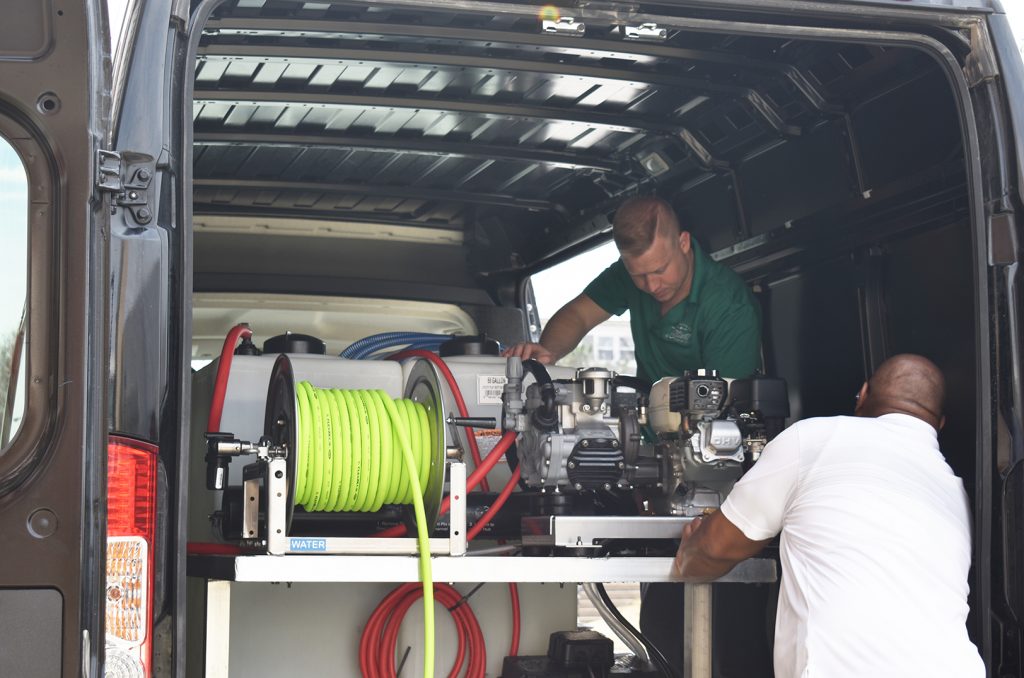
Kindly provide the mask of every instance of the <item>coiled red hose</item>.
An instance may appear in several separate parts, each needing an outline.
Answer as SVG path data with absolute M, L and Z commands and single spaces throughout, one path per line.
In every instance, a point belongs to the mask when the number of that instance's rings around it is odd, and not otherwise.
M 376 608 L 368 621 L 360 640 L 359 656 L 360 668 L 364 678 L 396 678 L 395 658 L 399 628 L 408 609 L 423 596 L 419 584 L 407 583 L 397 587 L 386 596 Z M 486 671 L 486 651 L 482 631 L 473 611 L 457 590 L 448 584 L 434 583 L 434 599 L 450 611 L 457 630 L 458 644 L 455 660 L 448 678 L 458 678 L 468 658 L 466 678 L 484 678 Z

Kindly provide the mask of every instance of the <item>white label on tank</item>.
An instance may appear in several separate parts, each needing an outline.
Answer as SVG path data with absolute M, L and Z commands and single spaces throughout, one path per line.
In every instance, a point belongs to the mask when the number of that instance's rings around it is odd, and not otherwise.
M 501 398 L 504 386 L 507 381 L 506 377 L 502 375 L 477 375 L 478 389 L 478 404 L 501 404 Z

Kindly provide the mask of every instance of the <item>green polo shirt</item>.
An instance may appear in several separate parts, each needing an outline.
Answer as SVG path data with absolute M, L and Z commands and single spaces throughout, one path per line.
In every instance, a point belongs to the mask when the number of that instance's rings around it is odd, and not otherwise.
M 727 267 L 711 260 L 693 240 L 694 268 L 691 290 L 688 296 L 662 316 L 659 302 L 636 287 L 620 259 L 611 265 L 586 287 L 584 293 L 608 313 L 619 315 L 629 310 L 639 376 L 653 382 L 664 376 L 678 376 L 685 370 L 708 368 L 717 370 L 720 376 L 732 378 L 747 377 L 760 367 L 760 310 L 756 300 L 739 276 Z

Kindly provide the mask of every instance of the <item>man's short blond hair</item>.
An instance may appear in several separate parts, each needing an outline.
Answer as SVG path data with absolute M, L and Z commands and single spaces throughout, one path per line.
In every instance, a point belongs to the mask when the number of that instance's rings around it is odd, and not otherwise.
M 633 197 L 620 205 L 613 219 L 613 238 L 620 253 L 629 256 L 637 256 L 649 249 L 658 233 L 670 237 L 679 235 L 681 228 L 673 209 L 667 201 L 654 196 Z

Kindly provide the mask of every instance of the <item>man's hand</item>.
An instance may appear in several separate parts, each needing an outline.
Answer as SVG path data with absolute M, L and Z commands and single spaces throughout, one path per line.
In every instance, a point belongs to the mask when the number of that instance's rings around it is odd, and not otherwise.
M 503 357 L 518 357 L 523 360 L 530 359 L 534 359 L 543 364 L 548 365 L 552 364 L 557 361 L 557 356 L 539 343 L 523 342 L 512 345 L 502 353 Z
M 721 511 L 716 511 L 708 516 L 696 518 L 683 527 L 682 540 L 673 565 L 674 574 L 689 582 L 705 582 L 714 580 L 730 571 L 737 563 L 759 553 L 770 540 L 754 541 L 747 538 L 739 528 L 729 521 Z
M 573 350 L 590 330 L 611 316 L 604 310 L 583 293 L 561 308 L 547 323 L 541 336 L 541 343 L 520 342 L 504 350 L 503 357 L 518 357 L 525 360 L 532 358 L 545 365 L 553 364 Z
M 684 526 L 682 534 L 682 541 L 685 542 L 689 539 L 702 523 L 703 517 L 698 516 Z

